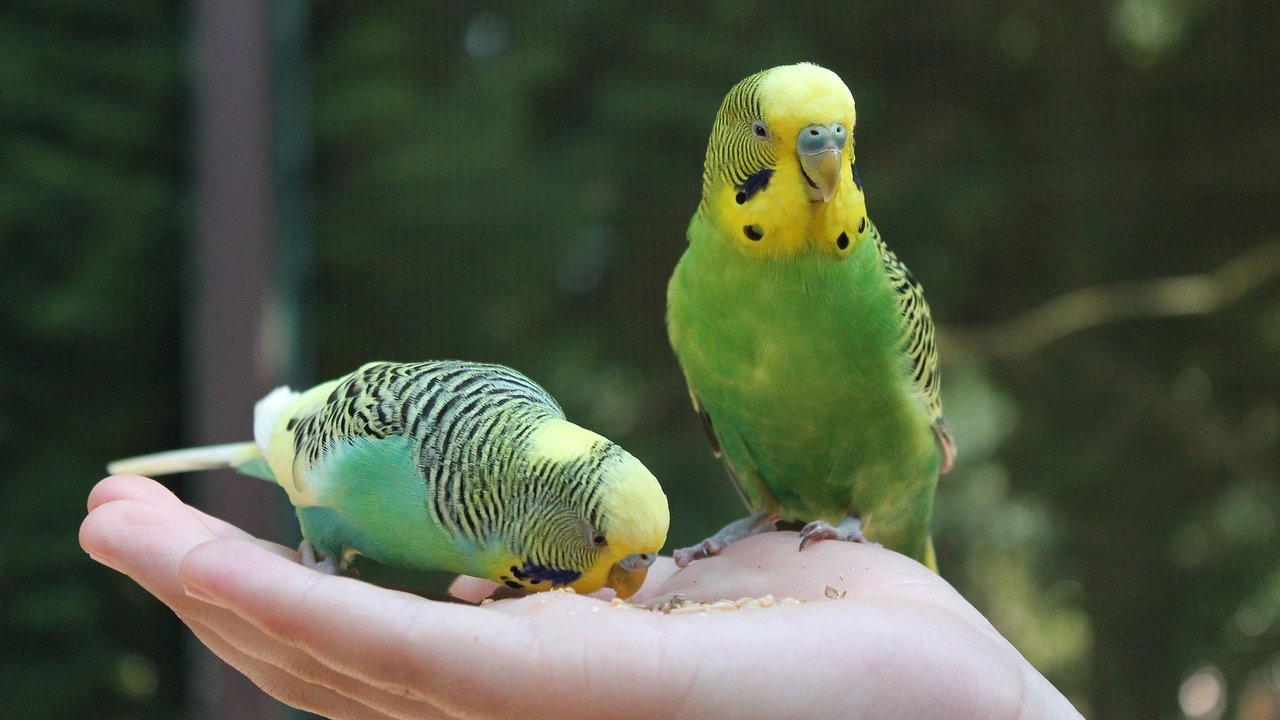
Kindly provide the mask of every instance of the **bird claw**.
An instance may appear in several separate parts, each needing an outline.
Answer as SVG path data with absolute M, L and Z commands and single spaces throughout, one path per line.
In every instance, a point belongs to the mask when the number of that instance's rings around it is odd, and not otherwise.
M 309 541 L 304 539 L 299 546 L 300 562 L 305 566 L 326 575 L 338 575 L 340 570 L 338 560 L 334 557 L 328 557 L 320 558 L 315 548 Z
M 820 540 L 837 540 L 842 541 L 864 543 L 879 547 L 878 543 L 868 541 L 863 534 L 860 519 L 853 516 L 848 516 L 837 525 L 833 526 L 824 520 L 816 520 L 806 525 L 800 532 L 800 538 L 799 550 L 803 551 L 809 543 Z
M 682 569 L 694 561 L 717 555 L 727 547 L 738 540 L 760 533 L 776 530 L 777 524 L 777 516 L 767 511 L 761 511 L 731 523 L 709 538 L 694 546 L 677 550 L 673 555 L 676 566 Z
M 713 556 L 722 551 L 728 545 L 713 538 L 709 538 L 696 545 L 688 548 L 683 548 L 675 551 L 673 558 L 677 567 L 682 568 L 686 567 L 694 561 Z

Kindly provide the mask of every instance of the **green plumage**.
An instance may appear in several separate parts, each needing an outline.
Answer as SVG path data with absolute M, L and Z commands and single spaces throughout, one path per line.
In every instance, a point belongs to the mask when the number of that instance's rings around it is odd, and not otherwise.
M 211 448 L 202 464 L 199 449 L 115 463 L 110 470 L 151 474 L 222 464 L 274 480 L 290 494 L 307 541 L 322 555 L 346 563 L 357 553 L 391 565 L 444 570 L 490 578 L 512 586 L 534 590 L 566 585 L 591 591 L 629 571 L 646 569 L 665 538 L 668 508 L 657 482 L 638 461 L 610 441 L 566 421 L 560 407 L 543 389 L 517 372 L 501 366 L 452 361 L 403 364 L 373 362 L 344 377 L 297 394 L 283 387 L 264 398 L 255 410 L 255 443 Z
M 295 484 L 317 497 L 298 509 L 305 536 L 325 555 L 338 556 L 350 547 L 381 562 L 412 566 L 429 557 L 431 566 L 481 575 L 490 546 L 523 552 L 521 495 L 503 484 L 522 460 L 519 449 L 533 430 L 547 419 L 565 417 L 553 399 L 522 375 L 498 366 L 453 362 L 405 364 L 374 363 L 335 383 L 323 403 L 305 402 L 286 414 L 292 424 L 295 474 L 303 476 Z M 387 478 L 382 482 L 367 482 L 370 477 Z
M 853 103 L 842 83 L 829 72 L 810 65 L 774 69 L 745 80 L 726 97 L 708 149 L 703 201 L 688 230 L 689 244 L 668 286 L 668 326 L 672 344 L 715 447 L 751 509 L 786 520 L 840 522 L 847 516 L 859 519 L 867 538 L 933 565 L 929 527 L 937 476 L 948 469 L 955 450 L 941 415 L 933 327 L 920 286 L 882 241 L 867 216 L 850 143 L 841 140 L 853 126 Z M 820 162 L 796 157 L 812 127 L 832 135 L 819 150 L 840 156 L 823 158 L 832 176 L 812 179 Z

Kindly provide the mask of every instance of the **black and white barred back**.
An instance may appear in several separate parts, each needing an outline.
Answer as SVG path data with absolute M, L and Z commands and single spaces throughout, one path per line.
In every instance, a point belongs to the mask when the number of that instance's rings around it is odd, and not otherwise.
M 579 457 L 554 461 L 528 453 L 531 436 L 549 420 L 564 420 L 564 413 L 554 399 L 532 380 L 505 366 L 449 360 L 414 363 L 370 363 L 339 381 L 320 410 L 308 416 L 291 419 L 286 429 L 294 432 L 295 456 L 311 466 L 320 462 L 341 443 L 360 437 L 379 439 L 400 435 L 413 441 L 416 465 L 427 488 L 428 508 L 432 519 L 451 533 L 480 542 L 497 534 L 511 544 L 517 553 L 536 550 L 519 546 L 519 526 L 538 525 L 537 543 L 550 547 L 590 549 L 579 542 L 564 542 L 583 536 L 582 524 L 564 508 L 581 508 L 586 522 L 603 531 L 600 507 L 603 468 L 624 452 L 603 437 Z M 546 558 L 563 566 L 569 557 Z

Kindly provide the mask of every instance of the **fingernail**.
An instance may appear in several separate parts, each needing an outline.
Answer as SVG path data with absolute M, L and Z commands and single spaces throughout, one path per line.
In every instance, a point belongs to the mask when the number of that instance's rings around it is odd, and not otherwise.
M 109 568 L 119 571 L 119 569 L 115 563 L 115 562 L 105 556 L 93 553 L 87 553 L 90 559 Z
M 199 601 L 221 607 L 224 605 L 206 589 L 196 584 L 184 582 L 183 587 L 184 593 L 188 596 Z

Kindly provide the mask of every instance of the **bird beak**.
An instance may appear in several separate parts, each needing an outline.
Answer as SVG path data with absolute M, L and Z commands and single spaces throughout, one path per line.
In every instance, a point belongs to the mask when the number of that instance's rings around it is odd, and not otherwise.
M 830 125 L 813 124 L 802 129 L 797 138 L 797 154 L 809 186 L 811 199 L 829 202 L 834 195 L 840 179 L 842 165 L 841 161 L 843 148 L 847 140 L 847 131 L 841 123 L 834 123 Z
M 628 555 L 612 567 L 605 582 L 606 587 L 614 589 L 618 598 L 625 599 L 635 594 L 644 583 L 649 568 L 657 557 L 657 552 Z

